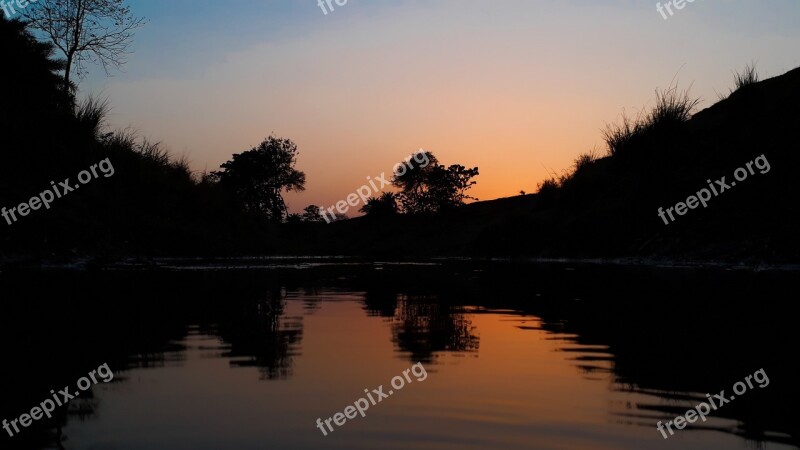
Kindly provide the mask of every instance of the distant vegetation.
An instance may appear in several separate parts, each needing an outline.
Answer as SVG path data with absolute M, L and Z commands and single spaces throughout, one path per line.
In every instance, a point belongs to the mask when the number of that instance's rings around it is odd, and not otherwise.
M 673 139 L 682 133 L 700 102 L 699 98 L 691 97 L 688 90 L 679 90 L 677 84 L 663 90 L 655 89 L 655 104 L 649 113 L 641 113 L 635 118 L 630 118 L 624 111 L 619 122 L 607 124 L 603 132 L 603 137 L 607 147 L 607 153 L 609 157 L 625 158 L 631 152 L 642 152 L 655 151 L 661 143 Z M 585 170 L 596 163 L 602 156 L 595 151 L 580 155 L 575 161 L 573 167 L 562 175 L 548 178 L 539 184 L 538 192 L 546 196 L 551 195 L 560 188 L 569 186 Z M 755 64 L 750 63 L 740 72 L 734 72 L 734 87 L 731 94 L 759 82 L 759 78 Z
M 579 156 L 571 168 L 542 182 L 537 194 L 467 204 L 479 168 L 440 164 L 432 152 L 423 153 L 428 162 L 407 160 L 408 169 L 392 176 L 394 191 L 377 193 L 360 209 L 367 217 L 326 224 L 315 205 L 310 205 L 300 214 L 290 214 L 282 196 L 287 191 L 303 191 L 306 175 L 295 167 L 298 150 L 293 141 L 272 135 L 253 149 L 235 155 L 216 172 L 200 174 L 191 172 L 187 158 L 174 158 L 163 147 L 126 130 L 107 129 L 108 102 L 90 96 L 79 102 L 64 84 L 65 61 L 56 59 L 53 45 L 37 41 L 21 22 L 0 18 L 0 31 L 7 70 L 0 72 L 4 92 L 0 112 L 0 206 L 12 207 L 29 200 L 51 184 L 69 178 L 99 160 L 109 158 L 117 173 L 82 188 L 79 194 L 65 197 L 46 211 L 35 211 L 12 225 L 0 223 L 0 257 L 69 257 L 88 255 L 109 259 L 123 256 L 299 253 L 407 255 L 668 255 L 800 259 L 798 191 L 795 174 L 800 162 L 795 131 L 800 121 L 800 69 L 761 82 L 753 64 L 736 74 L 731 96 L 697 113 L 698 100 L 674 86 L 656 92 L 656 103 L 650 112 L 606 126 L 606 155 L 593 151 Z M 719 177 L 763 153 L 774 167 L 769 175 L 666 228 L 656 214 L 658 206 L 673 205 L 706 184 L 706 179 Z
M 298 147 L 291 140 L 270 136 L 257 147 L 240 154 L 234 154 L 232 159 L 222 165 L 220 171 L 212 172 L 211 180 L 217 182 L 221 188 L 230 193 L 238 201 L 241 208 L 251 214 L 269 221 L 280 223 L 287 217 L 288 211 L 282 195 L 282 191 L 305 191 L 306 174 L 295 169 Z
M 397 198 L 403 212 L 411 214 L 440 212 L 463 204 L 466 199 L 477 200 L 465 192 L 477 183 L 471 179 L 479 175 L 479 171 L 477 167 L 469 169 L 461 165 L 455 164 L 446 167 L 440 164 L 437 158 L 430 152 L 425 152 L 424 165 L 414 158 L 409 161 L 409 169 L 403 172 L 395 173 L 392 179 L 392 184 L 400 190 Z
M 64 4 L 46 1 L 28 15 L 36 20 L 33 25 L 0 17 L 0 37 L 4 40 L 7 69 L 0 73 L 0 80 L 6 88 L 0 114 L 5 128 L 0 140 L 0 206 L 12 207 L 30 199 L 54 182 L 70 178 L 96 160 L 108 157 L 118 173 L 112 178 L 90 185 L 46 211 L 34 211 L 21 222 L 0 224 L 0 256 L 69 257 L 88 254 L 108 257 L 183 254 L 268 253 L 286 251 L 285 236 L 296 236 L 295 226 L 325 226 L 317 206 L 308 206 L 302 214 L 290 214 L 283 197 L 285 192 L 305 190 L 306 175 L 295 167 L 299 148 L 289 139 L 271 136 L 252 149 L 234 155 L 215 172 L 200 174 L 192 172 L 187 157 L 174 158 L 160 143 L 152 142 L 129 130 L 109 130 L 106 121 L 110 109 L 108 101 L 90 95 L 80 102 L 75 98 L 76 87 L 68 75 L 73 70 L 80 72 L 82 62 L 106 50 L 86 48 L 77 41 L 59 41 L 56 36 L 42 43 L 27 28 L 47 29 L 51 18 L 45 9 L 51 8 L 63 18 L 61 26 L 69 30 L 88 30 L 97 24 L 82 21 Z M 377 217 L 399 214 L 434 213 L 463 204 L 479 170 L 456 165 L 444 167 L 428 152 L 431 164 L 423 166 L 413 163 L 392 181 L 399 193 L 385 192 L 369 200 L 361 212 Z M 118 15 L 123 35 L 115 48 L 119 54 L 102 54 L 110 65 L 120 64 L 134 29 L 143 23 L 124 8 L 107 12 Z M 55 58 L 58 51 L 67 59 Z M 337 221 L 347 217 L 337 213 Z
M 406 161 L 402 161 L 395 166 L 396 171 L 391 178 L 391 184 L 398 192 L 382 192 L 378 197 L 370 197 L 359 211 L 370 217 L 384 218 L 400 215 L 437 214 L 465 204 L 465 200 L 479 200 L 468 195 L 467 191 L 478 182 L 472 179 L 480 174 L 478 167 L 468 169 L 462 165 L 454 164 L 447 167 L 441 164 L 432 152 L 425 151 L 416 153 Z
M 384 192 L 378 197 L 373 197 L 369 198 L 366 204 L 359 211 L 370 217 L 390 217 L 398 214 L 399 207 L 397 194 L 390 192 Z
M 800 225 L 800 186 L 796 182 L 796 167 L 800 166 L 796 132 L 800 119 L 800 69 L 762 82 L 751 64 L 741 73 L 735 74 L 733 94 L 703 111 L 696 111 L 700 101 L 675 85 L 656 91 L 656 105 L 634 118 L 623 115 L 621 122 L 607 126 L 603 134 L 607 147 L 604 153 L 596 150 L 580 155 L 569 168 L 542 181 L 536 194 L 479 202 L 441 211 L 436 217 L 402 215 L 381 220 L 379 224 L 350 220 L 325 229 L 309 241 L 293 242 L 291 247 L 305 253 L 393 255 L 397 257 L 442 256 L 637 257 L 664 257 L 684 259 L 704 259 L 792 261 L 800 260 L 800 242 L 795 231 Z M 666 227 L 657 214 L 658 207 L 674 205 L 708 184 L 707 179 L 731 178 L 734 169 L 764 153 L 773 167 L 768 176 L 748 181 L 746 186 Z
M 76 103 L 69 89 L 64 89 L 63 72 L 66 68 L 65 62 L 54 58 L 54 45 L 37 41 L 22 22 L 0 18 L 0 38 L 4 44 L 4 70 L 0 72 L 0 78 L 4 91 L 0 112 L 3 128 L 0 138 L 0 206 L 12 207 L 26 201 L 55 182 L 70 178 L 74 181 L 78 172 L 101 159 L 108 157 L 116 170 L 115 176 L 83 187 L 79 194 L 66 197 L 49 210 L 35 211 L 12 225 L 0 223 L 0 255 L 44 255 L 53 257 L 89 254 L 113 256 L 208 252 L 225 252 L 244 247 L 267 252 L 270 247 L 267 228 L 231 202 L 226 191 L 207 178 L 191 172 L 185 159 L 172 157 L 161 145 L 140 138 L 128 130 L 111 131 L 106 128 L 107 102 L 91 97 Z

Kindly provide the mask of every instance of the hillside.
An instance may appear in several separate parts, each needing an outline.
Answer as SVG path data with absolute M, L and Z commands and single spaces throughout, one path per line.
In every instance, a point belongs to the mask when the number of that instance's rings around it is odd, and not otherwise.
M 111 131 L 104 125 L 110 109 L 105 101 L 88 96 L 77 102 L 74 89 L 64 90 L 59 72 L 64 69 L 64 62 L 54 58 L 53 46 L 36 40 L 23 23 L 0 18 L 0 36 L 4 43 L 4 69 L 0 74 L 1 85 L 9 87 L 0 99 L 0 210 L 0 260 L 36 260 L 43 257 L 60 259 L 88 255 L 104 257 L 186 254 L 219 254 L 239 248 L 268 251 L 268 228 L 244 216 L 222 191 L 193 174 L 186 160 L 173 158 L 163 147 L 138 137 L 129 130 Z
M 676 259 L 795 262 L 800 259 L 798 189 L 793 170 L 798 164 L 797 140 L 800 121 L 800 68 L 760 83 L 750 78 L 727 98 L 691 116 L 695 102 L 676 90 L 662 91 L 650 115 L 608 129 L 609 154 L 603 157 L 579 156 L 570 172 L 544 183 L 537 194 L 474 203 L 431 215 L 400 215 L 388 218 L 366 217 L 332 223 L 268 221 L 244 207 L 234 191 L 208 177 L 192 172 L 186 159 L 175 159 L 162 147 L 126 130 L 111 131 L 105 125 L 109 105 L 88 96 L 77 102 L 74 89 L 64 89 L 59 75 L 64 63 L 53 58 L 53 46 L 38 42 L 21 22 L 0 18 L 0 33 L 8 47 L 9 70 L 0 73 L 4 85 L 18 87 L 7 92 L 0 103 L 0 204 L 4 225 L 0 226 L 0 260 L 68 259 L 86 256 L 110 261 L 126 257 L 260 255 L 344 255 L 389 257 L 464 256 L 587 257 L 650 257 Z M 705 206 L 678 204 L 706 190 Z M 718 194 L 708 193 L 723 176 L 731 186 Z M 733 186 L 736 168 L 746 176 Z
M 687 122 L 651 130 L 634 139 L 625 150 L 581 166 L 560 186 L 544 189 L 537 194 L 474 203 L 437 216 L 398 217 L 389 219 L 359 218 L 322 226 L 308 225 L 291 231 L 284 251 L 311 254 L 340 254 L 397 256 L 435 256 L 648 257 L 695 259 L 798 261 L 800 245 L 796 233 L 800 220 L 795 169 L 798 165 L 797 134 L 800 127 L 800 68 L 780 76 L 742 87 L 727 98 L 696 114 Z M 710 185 L 723 190 L 706 202 L 707 207 L 697 206 L 672 220 L 659 218 L 658 208 L 668 209 Z M 752 173 L 735 185 L 734 171 L 741 166 L 745 171 L 748 162 Z M 728 189 L 715 183 L 724 176 Z

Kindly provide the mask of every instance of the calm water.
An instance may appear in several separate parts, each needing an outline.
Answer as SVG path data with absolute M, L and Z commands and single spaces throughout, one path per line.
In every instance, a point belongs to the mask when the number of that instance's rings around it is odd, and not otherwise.
M 797 437 L 791 401 L 797 399 L 796 373 L 779 362 L 788 356 L 789 342 L 769 335 L 784 326 L 771 309 L 769 287 L 793 282 L 794 276 L 784 275 L 558 267 L 477 267 L 470 265 L 286 265 L 233 270 L 183 264 L 164 272 L 119 271 L 91 273 L 3 274 L 2 281 L 19 305 L 13 312 L 17 319 L 45 321 L 44 334 L 17 330 L 17 342 L 30 339 L 30 347 L 5 352 L 25 365 L 15 365 L 14 385 L 23 387 L 13 409 L 3 409 L 6 418 L 15 417 L 45 398 L 49 389 L 67 385 L 105 361 L 117 373 L 113 383 L 96 385 L 88 398 L 73 401 L 58 420 L 1 444 L 34 448 L 97 449 L 532 449 L 794 449 Z M 770 377 L 770 386 L 751 391 L 711 415 L 709 420 L 664 440 L 655 427 L 699 403 L 707 392 L 716 393 L 763 367 Z M 394 393 L 326 436 L 315 426 L 381 385 Z M 420 361 L 428 377 L 416 371 L 402 389 L 391 389 L 390 380 Z M 767 297 L 759 300 L 761 313 L 742 314 L 755 288 Z M 725 313 L 708 292 L 716 292 L 725 301 Z M 38 306 L 55 303 L 51 316 Z M 647 287 L 660 286 L 668 292 L 648 293 Z M 673 291 L 684 291 L 689 298 L 676 299 Z M 72 323 L 63 322 L 70 310 Z

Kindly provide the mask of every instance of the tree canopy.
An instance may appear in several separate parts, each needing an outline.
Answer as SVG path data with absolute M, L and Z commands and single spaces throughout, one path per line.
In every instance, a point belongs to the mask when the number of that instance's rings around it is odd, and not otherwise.
M 375 217 L 383 217 L 396 215 L 398 213 L 397 194 L 390 192 L 383 192 L 380 197 L 370 197 L 359 211 L 368 216 Z
M 277 222 L 281 221 L 287 216 L 287 209 L 282 195 L 282 191 L 305 191 L 306 174 L 294 168 L 298 151 L 296 144 L 289 139 L 270 136 L 258 146 L 240 154 L 234 154 L 232 159 L 221 165 L 221 170 L 212 173 L 221 186 L 233 193 L 248 212 L 264 216 L 269 220 Z
M 404 212 L 413 214 L 417 213 L 436 212 L 463 204 L 465 200 L 477 198 L 467 196 L 466 191 L 477 183 L 471 179 L 480 174 L 477 167 L 468 169 L 464 166 L 456 164 L 446 167 L 440 164 L 435 156 L 430 152 L 421 152 L 416 154 L 409 161 L 400 163 L 392 179 L 392 184 L 401 191 L 397 196 Z

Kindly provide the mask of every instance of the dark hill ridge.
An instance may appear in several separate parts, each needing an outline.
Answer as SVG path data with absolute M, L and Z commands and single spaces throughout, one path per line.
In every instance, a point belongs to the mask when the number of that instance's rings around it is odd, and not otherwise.
M 83 256 L 103 262 L 126 257 L 262 255 L 340 255 L 389 257 L 464 256 L 591 257 L 612 258 L 625 257 L 741 261 L 799 262 L 798 225 L 797 142 L 800 135 L 800 69 L 756 84 L 751 71 L 738 78 L 740 87 L 733 95 L 688 119 L 693 102 L 669 90 L 661 93 L 653 112 L 633 128 L 610 128 L 611 155 L 600 159 L 580 157 L 573 172 L 544 184 L 539 194 L 475 203 L 430 216 L 367 217 L 330 224 L 305 222 L 267 223 L 261 215 L 246 212 L 236 194 L 211 177 L 196 177 L 185 161 L 171 157 L 165 149 L 124 130 L 111 132 L 103 125 L 108 113 L 106 102 L 89 99 L 76 103 L 72 92 L 63 91 L 59 73 L 64 63 L 50 59 L 54 47 L 37 41 L 21 22 L 0 18 L 0 36 L 7 45 L 8 70 L 0 71 L 0 80 L 6 86 L 16 86 L 0 102 L 0 207 L 17 209 L 21 217 L 0 226 L 0 267 L 5 261 L 53 259 L 59 261 Z M 693 209 L 666 226 L 657 213 L 661 207 L 670 214 L 677 204 L 725 175 L 730 183 L 734 171 L 761 156 L 771 169 L 764 176 L 756 173 L 709 202 L 707 208 Z M 50 186 L 52 180 L 74 179 L 80 172 L 105 159 L 114 166 L 115 176 L 94 182 L 52 204 L 49 210 L 23 215 L 22 205 Z
M 604 157 L 578 170 L 562 187 L 535 194 L 474 203 L 437 216 L 402 216 L 390 219 L 359 218 L 320 227 L 309 227 L 288 237 L 286 252 L 393 256 L 412 255 L 583 257 L 646 257 L 715 260 L 762 260 L 793 263 L 800 259 L 797 169 L 800 132 L 800 69 L 742 88 L 678 126 L 650 133 L 624 153 Z M 708 201 L 706 209 L 699 205 L 667 226 L 658 215 L 658 207 L 671 208 L 723 176 L 731 183 L 735 170 L 763 155 L 771 170 L 763 175 L 758 171 Z

